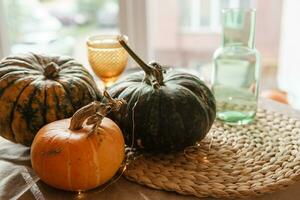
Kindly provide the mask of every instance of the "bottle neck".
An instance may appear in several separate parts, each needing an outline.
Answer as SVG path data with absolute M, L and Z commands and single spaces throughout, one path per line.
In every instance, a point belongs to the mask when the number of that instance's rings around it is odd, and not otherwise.
M 253 9 L 225 9 L 223 12 L 223 30 L 222 32 L 223 36 L 222 43 L 223 47 L 236 46 L 241 46 L 253 49 L 254 48 L 255 26 L 255 10 Z

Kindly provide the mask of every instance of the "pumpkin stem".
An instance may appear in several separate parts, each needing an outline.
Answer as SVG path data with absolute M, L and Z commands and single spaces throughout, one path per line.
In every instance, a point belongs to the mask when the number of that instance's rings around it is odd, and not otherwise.
M 49 78 L 50 79 L 56 78 L 59 74 L 60 68 L 55 62 L 51 62 L 47 64 L 44 70 L 44 73 L 45 77 Z
M 120 35 L 118 38 L 119 42 L 128 53 L 138 64 L 143 70 L 144 71 L 146 75 L 145 77 L 146 81 L 151 84 L 154 88 L 158 88 L 163 85 L 164 85 L 163 79 L 163 75 L 164 71 L 162 68 L 162 66 L 155 62 L 150 62 L 152 63 L 147 64 L 128 46 L 124 39 L 124 36 Z
M 114 99 L 109 95 L 107 91 L 104 91 L 104 96 L 108 99 L 108 103 L 104 103 L 97 101 L 95 101 L 81 108 L 77 111 L 74 114 L 71 119 L 69 129 L 73 131 L 81 129 L 84 122 L 87 120 L 86 124 L 89 125 L 93 125 L 93 127 L 91 133 L 94 133 L 100 126 L 103 119 L 109 112 L 114 111 L 118 111 L 121 107 L 122 105 L 126 103 L 123 99 Z

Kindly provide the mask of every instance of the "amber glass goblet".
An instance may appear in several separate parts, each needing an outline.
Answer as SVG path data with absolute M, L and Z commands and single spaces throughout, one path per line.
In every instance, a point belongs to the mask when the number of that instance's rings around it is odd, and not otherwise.
M 120 44 L 118 40 L 119 36 L 120 37 L 124 38 L 127 43 L 128 37 L 123 35 L 122 36 L 118 35 L 97 35 L 88 37 L 87 41 L 88 57 L 89 62 L 93 70 L 98 77 L 103 81 L 105 88 L 107 88 L 113 84 L 120 76 L 124 70 L 127 64 L 128 59 L 128 55 L 126 51 Z

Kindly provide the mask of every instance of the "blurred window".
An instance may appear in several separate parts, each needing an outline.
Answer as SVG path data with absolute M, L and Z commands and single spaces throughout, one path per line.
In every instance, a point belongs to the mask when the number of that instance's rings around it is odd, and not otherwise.
M 249 7 L 250 0 L 245 0 L 241 1 L 237 0 L 178 0 L 180 7 L 180 27 L 183 32 L 219 32 L 221 23 L 221 10 L 225 8 L 236 8 L 245 7 L 245 8 Z
M 279 48 L 281 12 L 282 2 L 268 0 L 264 1 L 250 0 L 144 0 L 28 0 L 0 0 L 0 56 L 8 54 L 7 48 L 12 53 L 35 51 L 41 51 L 45 53 L 63 54 L 72 56 L 84 64 L 87 64 L 85 41 L 87 36 L 95 34 L 115 34 L 121 31 L 129 36 L 129 42 L 132 48 L 143 58 L 147 60 L 158 60 L 161 64 L 189 68 L 202 68 L 206 66 L 210 67 L 213 52 L 220 46 L 221 32 L 221 9 L 226 8 L 257 8 L 256 38 L 256 48 L 262 53 L 262 65 L 276 66 Z M 7 37 L 9 37 L 10 45 L 3 44 Z M 136 62 L 129 62 L 129 66 L 135 66 Z M 266 38 L 266 33 L 271 33 Z
M 149 52 L 151 59 L 157 60 L 166 65 L 176 66 L 188 68 L 200 68 L 211 63 L 214 51 L 220 46 L 221 34 L 222 10 L 228 8 L 245 8 L 243 9 L 255 8 L 258 1 L 254 0 L 175 0 L 177 1 L 171 0 L 148 0 L 148 10 L 150 21 L 148 26 L 150 43 Z M 266 23 L 268 19 L 264 21 L 264 19 L 259 19 L 262 24 Z M 264 10 L 267 3 L 261 3 Z M 268 10 L 273 11 L 274 9 L 271 5 Z
M 8 37 L 10 45 L 10 53 L 38 52 L 69 55 L 81 60 L 86 55 L 85 42 L 87 36 L 94 34 L 109 34 L 119 32 L 118 23 L 118 19 L 119 5 L 118 0 L 25 0 L 4 0 L 3 5 Z

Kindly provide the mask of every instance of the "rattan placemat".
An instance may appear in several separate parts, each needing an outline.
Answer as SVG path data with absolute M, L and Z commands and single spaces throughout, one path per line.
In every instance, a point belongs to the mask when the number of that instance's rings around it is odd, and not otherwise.
M 300 176 L 300 121 L 281 114 L 260 109 L 257 114 L 256 121 L 252 125 L 242 126 L 230 126 L 216 121 L 211 130 L 204 140 L 196 147 L 188 148 L 185 152 L 167 155 L 142 155 L 130 163 L 124 175 L 128 179 L 153 188 L 175 192 L 186 195 L 193 195 L 199 197 L 234 198 L 240 198 L 259 195 L 275 191 L 283 188 L 295 182 Z

